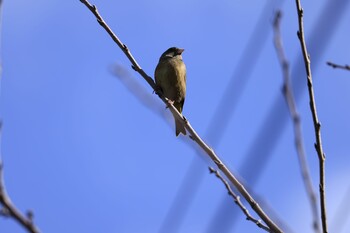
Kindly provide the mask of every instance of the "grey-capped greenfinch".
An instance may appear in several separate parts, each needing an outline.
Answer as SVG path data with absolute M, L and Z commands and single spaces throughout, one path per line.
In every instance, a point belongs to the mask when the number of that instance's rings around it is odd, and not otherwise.
M 173 102 L 174 107 L 181 113 L 182 113 L 186 92 L 186 67 L 182 59 L 182 54 L 184 50 L 176 47 L 171 47 L 162 54 L 159 60 L 159 62 L 155 70 L 155 82 L 158 88 L 160 88 L 164 95 L 166 97 Z M 186 135 L 186 131 L 183 125 L 179 121 L 175 119 L 176 135 L 177 136 L 181 133 Z

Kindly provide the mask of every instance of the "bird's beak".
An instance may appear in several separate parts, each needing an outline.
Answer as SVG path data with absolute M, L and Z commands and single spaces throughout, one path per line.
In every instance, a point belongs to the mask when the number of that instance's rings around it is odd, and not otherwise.
M 180 48 L 177 50 L 177 52 L 180 56 L 184 51 L 184 49 Z

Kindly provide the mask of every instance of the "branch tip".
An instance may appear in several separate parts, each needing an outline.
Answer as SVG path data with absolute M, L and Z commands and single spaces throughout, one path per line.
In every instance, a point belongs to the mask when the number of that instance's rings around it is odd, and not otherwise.
M 341 65 L 328 61 L 329 62 L 325 63 L 333 68 L 338 68 L 346 70 L 350 71 L 348 70 L 350 70 L 350 66 L 346 64 L 345 65 Z

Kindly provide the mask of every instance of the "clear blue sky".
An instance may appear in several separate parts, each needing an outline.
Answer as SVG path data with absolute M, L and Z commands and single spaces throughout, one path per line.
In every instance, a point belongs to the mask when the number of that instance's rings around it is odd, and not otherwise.
M 43 232 L 57 233 L 66 232 L 152 233 L 159 232 L 182 182 L 193 162 L 199 165 L 190 175 L 200 177 L 191 187 L 198 184 L 199 188 L 191 203 L 181 202 L 180 208 L 189 208 L 177 232 L 204 232 L 224 220 L 216 213 L 225 213 L 222 205 L 230 209 L 237 209 L 221 183 L 207 172 L 208 163 L 204 155 L 195 154 L 196 146 L 187 138 L 176 138 L 172 118 L 161 102 L 142 78 L 132 70 L 126 57 L 100 26 L 87 8 L 77 0 L 73 1 L 44 0 L 28 1 L 5 0 L 2 8 L 1 61 L 3 69 L 1 83 L 0 110 L 3 127 L 1 147 L 7 191 L 21 211 L 33 210 L 35 222 Z M 309 108 L 304 67 L 300 65 L 300 48 L 296 33 L 298 25 L 294 1 L 159 1 L 95 1 L 100 13 L 114 31 L 129 48 L 143 69 L 151 76 L 162 52 L 172 46 L 186 48 L 183 57 L 187 67 L 187 95 L 184 108 L 184 114 L 196 130 L 215 150 L 234 172 L 242 175 L 256 195 L 263 199 L 295 232 L 312 232 L 310 208 L 301 178 L 294 143 L 293 129 L 281 91 L 282 74 L 273 44 L 272 23 L 275 10 L 282 9 L 283 15 L 281 27 L 284 47 L 291 66 L 294 81 L 299 79 L 297 106 L 302 119 L 305 146 L 315 189 L 318 194 L 318 161 L 313 145 L 315 139 Z M 325 64 L 328 60 L 341 64 L 350 64 L 350 7 L 346 0 L 303 1 L 305 30 L 313 67 L 314 85 L 318 111 L 322 127 L 323 144 L 326 155 L 326 187 L 330 232 L 337 232 L 335 214 L 349 187 L 350 140 L 350 72 L 332 69 Z M 224 114 L 230 122 L 218 131 L 223 134 L 219 143 L 217 133 L 208 135 L 208 130 L 222 97 L 235 73 L 236 84 L 226 97 L 221 118 L 216 118 L 215 125 L 221 125 Z M 239 214 L 234 217 L 236 225 L 220 232 L 263 232 Z M 116 63 L 128 71 L 133 82 L 132 92 L 111 71 Z M 11 220 L 0 218 L 0 233 L 20 233 L 25 231 Z M 151 104 L 145 106 L 134 95 L 140 92 Z M 350 230 L 350 219 L 346 220 L 342 233 Z M 250 154 L 258 156 L 243 165 Z M 275 141 L 271 138 L 274 132 L 279 132 Z M 241 172 L 244 166 L 248 166 L 249 178 L 247 171 Z M 245 55 L 248 63 L 241 64 Z M 250 42 L 252 33 L 258 34 Z

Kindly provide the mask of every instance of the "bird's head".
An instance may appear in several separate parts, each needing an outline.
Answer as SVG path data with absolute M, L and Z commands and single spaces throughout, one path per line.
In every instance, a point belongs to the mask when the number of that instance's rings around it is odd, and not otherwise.
M 165 59 L 176 57 L 180 58 L 181 60 L 182 58 L 182 54 L 184 50 L 185 49 L 174 47 L 172 47 L 167 50 L 161 55 L 160 60 Z

